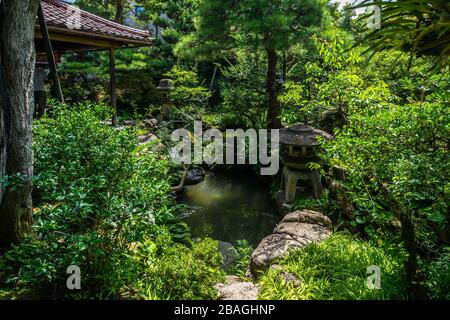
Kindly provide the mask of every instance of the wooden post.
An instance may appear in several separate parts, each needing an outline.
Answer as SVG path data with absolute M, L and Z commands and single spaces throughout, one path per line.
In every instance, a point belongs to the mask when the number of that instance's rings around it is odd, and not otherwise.
M 117 125 L 117 106 L 116 85 L 116 81 L 115 77 L 116 73 L 115 64 L 115 50 L 114 48 L 110 48 L 110 71 L 109 69 L 110 77 L 110 100 L 111 106 L 113 110 L 112 125 L 115 126 Z
M 41 32 L 42 32 L 45 49 L 47 56 L 50 69 L 53 78 L 56 94 L 58 99 L 62 102 L 64 102 L 64 99 L 61 86 L 57 68 L 55 59 L 51 43 L 51 40 L 49 36 L 47 25 L 45 19 L 44 13 L 42 8 L 41 3 L 39 3 L 38 16 Z
M 212 90 L 214 82 L 216 77 L 217 69 L 217 64 L 216 66 L 215 64 L 213 73 L 212 78 L 210 84 L 210 85 L 209 89 Z

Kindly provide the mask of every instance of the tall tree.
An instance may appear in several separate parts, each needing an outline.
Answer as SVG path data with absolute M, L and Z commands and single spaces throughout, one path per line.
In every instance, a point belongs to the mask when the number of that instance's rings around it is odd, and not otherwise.
M 266 52 L 267 60 L 266 92 L 267 96 L 268 112 L 267 120 L 269 128 L 278 128 L 282 127 L 280 116 L 281 112 L 277 88 L 277 68 L 280 52 L 289 50 L 292 46 L 303 40 L 308 33 L 308 28 L 320 25 L 325 5 L 319 0 L 202 0 L 195 15 L 196 27 L 196 32 L 182 41 L 177 49 L 179 53 L 187 50 L 193 56 L 207 57 L 214 53 L 220 56 L 224 51 L 239 47 L 252 47 L 261 49 Z
M 138 2 L 145 7 L 144 17 L 157 26 L 164 28 L 170 28 L 176 31 L 177 33 L 185 35 L 194 31 L 193 14 L 196 8 L 197 0 L 138 0 Z M 168 16 L 166 18 L 162 17 L 162 15 Z
M 110 20 L 114 20 L 116 14 L 117 6 L 116 8 L 117 2 L 114 2 L 120 0 L 109 0 L 105 1 L 91 0 L 75 0 L 74 4 L 80 7 L 81 9 L 102 17 Z
M 105 0 L 101 1 L 95 0 L 75 0 L 74 4 L 78 6 L 82 9 L 105 18 L 122 24 L 132 3 L 130 0 Z
M 124 17 L 124 10 L 125 0 L 116 0 L 116 11 L 114 21 L 118 23 L 123 23 Z
M 416 56 L 430 56 L 438 58 L 435 62 L 435 70 L 448 68 L 450 60 L 450 4 L 448 0 L 418 0 L 414 1 L 406 0 L 393 1 L 383 0 L 364 0 L 352 9 L 376 6 L 380 9 L 380 27 L 372 30 L 358 43 L 368 47 L 366 51 L 378 52 L 383 50 L 396 49 L 410 53 L 411 57 Z M 408 254 L 408 258 L 405 263 L 406 281 L 414 298 L 424 298 L 424 290 L 417 272 L 418 261 L 417 260 L 416 229 L 414 218 L 411 213 L 400 205 L 397 210 L 402 229 L 401 236 Z M 371 18 L 374 12 L 360 17 L 363 18 Z
M 0 196 L 0 245 L 5 246 L 19 242 L 24 235 L 30 231 L 32 223 L 32 193 L 31 179 L 33 172 L 32 134 L 32 118 L 34 106 L 33 89 L 33 80 L 35 59 L 34 38 L 34 28 L 39 0 L 0 0 L 0 140 L 0 171 L 1 175 Z
M 377 6 L 380 8 L 380 27 L 372 30 L 364 39 L 365 44 L 369 44 L 369 50 L 399 49 L 419 56 L 424 55 L 430 56 L 445 57 L 447 64 L 450 53 L 450 2 L 447 0 L 401 0 L 397 1 L 379 0 L 364 0 L 359 4 L 355 5 L 353 9 Z M 361 18 L 371 18 L 374 13 L 371 13 Z

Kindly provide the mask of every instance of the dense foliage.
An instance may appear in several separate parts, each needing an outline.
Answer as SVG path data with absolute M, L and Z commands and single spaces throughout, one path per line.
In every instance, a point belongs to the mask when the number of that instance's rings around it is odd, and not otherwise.
M 189 243 L 186 235 L 178 233 L 180 222 L 173 216 L 174 202 L 167 196 L 170 189 L 168 181 L 169 161 L 152 152 L 150 148 L 136 149 L 137 138 L 135 132 L 128 130 L 117 130 L 101 122 L 110 116 L 109 108 L 101 105 L 83 104 L 71 107 L 56 106 L 51 117 L 45 117 L 35 123 L 35 144 L 36 173 L 35 184 L 36 198 L 41 200 L 36 204 L 34 229 L 37 237 L 31 237 L 22 244 L 15 246 L 0 259 L 0 270 L 4 272 L 1 285 L 14 287 L 14 294 L 21 294 L 20 289 L 28 289 L 44 298 L 72 297 L 66 287 L 66 269 L 72 264 L 81 268 L 84 287 L 75 297 L 117 298 L 123 295 L 141 298 L 214 298 L 214 292 L 210 283 L 220 278 L 220 257 L 217 251 L 217 242 L 211 240 L 192 244 L 192 249 L 182 244 L 174 244 L 175 240 Z M 169 274 L 173 274 L 170 284 L 173 291 L 168 291 L 164 283 L 157 284 L 156 279 L 167 282 Z M 192 281 L 196 276 L 200 280 Z M 167 263 L 170 258 L 174 263 Z
M 280 275 L 280 270 L 272 269 L 262 277 L 260 298 L 265 299 L 315 300 L 370 299 L 400 299 L 405 298 L 405 292 L 403 287 L 401 254 L 395 246 L 386 245 L 380 246 L 362 242 L 346 234 L 336 233 L 322 243 L 309 245 L 302 250 L 293 252 L 280 262 L 283 270 L 297 276 L 300 282 L 298 286 L 284 280 Z M 371 290 L 366 284 L 368 276 L 367 268 L 374 265 L 379 267 L 382 271 L 380 289 Z
M 65 54 L 59 67 L 66 105 L 54 104 L 44 118 L 34 121 L 34 232 L 21 243 L 8 248 L 0 248 L 0 298 L 197 299 L 216 299 L 214 284 L 223 280 L 222 260 L 216 239 L 192 239 L 189 228 L 180 219 L 173 186 L 186 178 L 186 168 L 172 164 L 168 154 L 171 132 L 182 127 L 192 131 L 194 120 L 201 120 L 205 128 L 277 128 L 302 123 L 317 127 L 335 136 L 331 141 L 319 141 L 322 163 L 307 167 L 319 171 L 325 190 L 320 199 L 296 197 L 292 210 L 312 209 L 322 212 L 331 219 L 336 232 L 327 241 L 290 252 L 289 257 L 277 261 L 284 271 L 297 276 L 299 283 L 286 282 L 278 268 L 269 269 L 259 280 L 261 299 L 404 299 L 418 298 L 450 299 L 450 177 L 448 167 L 450 141 L 449 8 L 448 1 L 363 1 L 357 7 L 364 8 L 376 2 L 382 9 L 381 29 L 367 30 L 367 14 L 357 14 L 354 8 L 320 0 L 107 0 L 76 0 L 75 4 L 92 13 L 150 31 L 155 40 L 151 47 L 116 50 L 117 93 L 120 128 L 107 124 L 112 114 L 108 106 L 109 62 L 108 52 L 77 52 Z M 225 272 L 246 279 L 252 248 L 246 240 L 234 242 L 234 262 Z M 83 290 L 71 292 L 66 288 L 67 268 L 70 264 L 81 267 Z M 373 290 L 366 286 L 367 268 L 372 264 L 382 269 L 381 289 Z M 22 175 L 0 177 L 1 187 L 20 188 L 24 181 Z M 157 87 L 160 79 L 171 79 L 173 88 L 163 100 Z M 269 177 L 273 196 L 280 191 L 280 177 Z M 123 120 L 132 120 L 133 125 L 124 125 Z M 139 14 L 132 8 L 142 6 Z

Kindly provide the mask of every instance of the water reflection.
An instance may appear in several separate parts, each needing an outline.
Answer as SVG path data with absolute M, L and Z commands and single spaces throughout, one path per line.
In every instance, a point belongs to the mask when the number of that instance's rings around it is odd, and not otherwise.
M 222 171 L 208 174 L 203 182 L 197 185 L 187 187 L 179 203 L 187 204 L 192 212 L 185 220 L 190 227 L 194 236 L 209 236 L 216 239 L 233 243 L 240 239 L 247 239 L 252 245 L 257 245 L 263 237 L 271 233 L 276 224 L 279 220 L 274 203 L 270 197 L 268 188 L 262 184 L 258 177 L 248 171 L 241 170 L 237 171 Z

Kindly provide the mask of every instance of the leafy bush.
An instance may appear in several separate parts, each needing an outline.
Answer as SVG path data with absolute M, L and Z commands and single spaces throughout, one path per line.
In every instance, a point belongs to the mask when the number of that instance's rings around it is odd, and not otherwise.
M 241 128 L 244 129 L 248 127 L 248 121 L 244 118 L 239 115 L 240 114 L 230 113 L 221 112 L 219 113 L 207 114 L 202 116 L 202 120 L 207 126 L 217 128 L 220 130 Z
M 208 101 L 211 96 L 211 92 L 207 88 L 203 87 L 201 82 L 195 69 L 189 69 L 180 65 L 176 65 L 167 73 L 164 75 L 173 80 L 174 90 L 170 92 L 170 96 L 175 106 L 179 108 L 180 111 L 189 113 L 189 121 L 195 118 L 195 114 L 206 107 Z
M 428 223 L 433 222 L 438 229 L 444 228 L 448 217 L 448 206 L 447 202 L 449 186 L 447 141 L 449 134 L 447 108 L 444 103 L 426 103 L 401 106 L 386 106 L 378 111 L 370 110 L 351 116 L 351 125 L 340 132 L 334 141 L 326 143 L 327 155 L 332 165 L 336 165 L 344 169 L 346 173 L 344 184 L 348 191 L 347 194 L 357 207 L 355 224 L 369 224 L 375 222 L 384 226 L 399 216 L 398 212 L 402 210 L 413 216 L 418 227 L 418 238 L 430 238 L 429 234 L 422 237 L 421 232 L 428 233 Z M 417 241 L 432 250 L 434 240 L 430 242 Z
M 57 107 L 52 116 L 36 122 L 34 134 L 36 184 L 36 193 L 47 203 L 63 211 L 69 210 L 80 218 L 93 222 L 92 213 L 98 218 L 111 216 L 111 212 L 127 212 L 139 211 L 147 218 L 142 220 L 164 220 L 167 207 L 170 203 L 166 195 L 170 189 L 167 179 L 169 163 L 167 158 L 159 158 L 147 150 L 136 153 L 137 136 L 133 130 L 117 130 L 104 124 L 100 121 L 110 117 L 109 110 L 107 106 L 86 104 L 73 107 Z M 75 221 L 75 224 L 86 225 L 81 221 Z M 45 214 L 47 209 L 43 207 L 41 214 Z M 164 208 L 160 213 L 159 208 Z M 71 226 L 70 221 L 67 226 Z
M 227 272 L 230 274 L 238 276 L 244 278 L 249 266 L 251 255 L 254 250 L 253 246 L 249 244 L 249 241 L 245 240 L 238 240 L 232 249 L 235 251 L 235 261 L 231 267 Z
M 265 122 L 266 106 L 266 97 L 265 86 L 266 68 L 265 55 L 260 52 L 249 49 L 243 49 L 236 52 L 235 62 L 230 62 L 225 66 L 221 68 L 221 76 L 219 84 L 220 88 L 220 94 L 223 101 L 220 106 L 220 112 L 230 115 L 225 118 L 228 128 L 243 128 L 250 127 L 257 128 L 262 126 Z
M 350 46 L 344 34 L 338 30 L 334 30 L 328 35 L 312 36 L 312 42 L 320 57 L 307 62 L 302 65 L 304 75 L 297 81 L 287 81 L 284 85 L 284 89 L 279 98 L 284 105 L 283 120 L 288 123 L 308 122 L 330 133 L 334 133 L 336 129 L 341 128 L 347 123 L 347 115 L 361 109 L 372 108 L 380 104 L 389 102 L 394 99 L 386 83 L 374 72 L 370 73 L 359 67 L 363 57 L 355 50 L 345 50 Z
M 294 209 L 297 210 L 312 210 L 322 212 L 327 212 L 327 214 L 329 214 L 330 204 L 328 197 L 328 193 L 325 189 L 325 191 L 319 199 L 309 198 L 299 198 L 295 200 L 294 205 Z
M 293 251 L 285 258 L 279 262 L 285 271 L 293 274 L 299 278 L 301 284 L 295 287 L 291 282 L 286 282 L 280 277 L 279 270 L 270 269 L 260 280 L 261 287 L 260 298 L 265 299 L 323 300 L 348 299 L 399 299 L 404 298 L 404 289 L 402 279 L 402 253 L 393 247 L 386 247 L 382 248 L 359 240 L 346 234 L 335 233 L 326 240 L 317 244 L 311 244 L 300 250 Z M 371 274 L 366 272 L 369 266 L 378 266 L 381 270 L 381 289 L 371 289 L 366 285 L 367 279 Z
M 137 138 L 134 130 L 118 130 L 102 123 L 103 119 L 111 117 L 107 106 L 85 104 L 72 107 L 61 105 L 55 107 L 52 117 L 45 117 L 36 123 L 34 133 L 35 165 L 37 176 L 35 180 L 36 195 L 40 200 L 34 214 L 36 239 L 30 238 L 8 251 L 0 259 L 1 280 L 0 285 L 10 289 L 14 295 L 31 289 L 44 298 L 117 298 L 128 292 L 126 288 L 133 287 L 133 279 L 143 279 L 146 273 L 153 275 L 145 279 L 159 285 L 145 283 L 138 289 L 151 288 L 149 296 L 142 292 L 136 295 L 151 298 L 165 298 L 166 293 L 176 297 L 202 298 L 211 297 L 213 293 L 208 279 L 220 274 L 217 259 L 212 250 L 213 245 L 206 242 L 194 245 L 192 249 L 174 242 L 188 242 L 189 230 L 171 213 L 177 208 L 168 195 L 170 188 L 168 181 L 169 162 L 166 158 L 153 154 L 150 149 L 136 149 Z M 67 268 L 70 264 L 80 266 L 82 279 L 82 290 L 73 293 L 66 288 Z M 144 243 L 143 248 L 157 246 L 158 254 L 150 257 L 138 270 L 128 268 L 131 264 L 140 262 L 145 256 L 131 248 L 138 243 Z M 172 278 L 169 283 L 151 277 L 168 275 L 172 269 L 175 275 L 185 265 L 194 265 L 183 274 Z
M 426 266 L 427 272 L 427 279 L 425 284 L 430 294 L 430 299 L 435 299 L 450 300 L 450 246 L 445 246 L 441 251 L 436 259 L 430 263 Z
M 193 243 L 191 249 L 181 244 L 171 244 L 170 238 L 166 238 L 163 244 L 161 237 L 158 241 L 146 240 L 141 244 L 137 245 L 136 253 L 130 263 L 132 263 L 130 270 L 134 270 L 134 274 L 139 275 L 134 277 L 134 286 L 140 294 L 141 298 L 150 299 L 170 299 L 181 300 L 216 299 L 217 293 L 214 284 L 224 280 L 223 273 L 220 269 L 222 262 L 222 258 L 218 250 L 218 244 L 216 240 L 207 239 Z

